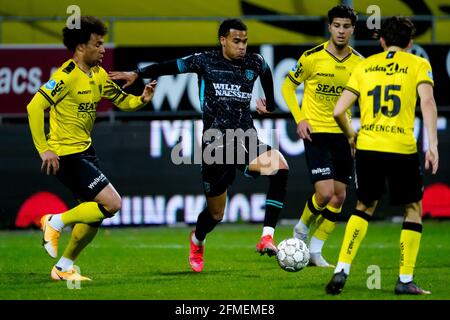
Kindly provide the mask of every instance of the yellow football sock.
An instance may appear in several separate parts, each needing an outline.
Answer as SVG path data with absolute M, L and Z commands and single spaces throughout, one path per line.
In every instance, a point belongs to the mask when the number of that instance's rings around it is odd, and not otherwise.
M 335 208 L 327 205 L 325 210 L 322 211 L 322 212 L 316 220 L 316 229 L 313 236 L 323 241 L 326 241 L 335 228 L 336 225 L 337 215 L 341 212 L 342 208 Z
M 65 212 L 61 215 L 62 222 L 66 225 L 71 225 L 77 223 L 84 223 L 88 224 L 91 223 L 95 223 L 103 220 L 106 217 L 100 209 L 99 206 L 96 202 L 83 202 L 77 206 Z
M 302 214 L 301 216 L 301 220 L 308 228 L 311 225 L 320 213 L 322 211 L 326 208 L 324 207 L 320 207 L 317 203 L 315 196 L 315 194 L 313 194 L 306 204 Z
M 413 275 L 414 270 L 417 256 L 418 254 L 421 238 L 422 225 L 417 223 L 404 222 L 400 237 L 400 275 Z
M 356 210 L 355 214 L 352 214 L 346 225 L 345 233 L 342 245 L 340 251 L 338 261 L 344 263 L 351 264 L 356 255 L 360 245 L 366 234 L 368 227 L 368 223 L 370 216 L 362 211 Z
M 95 236 L 97 232 L 99 227 L 81 223 L 78 223 L 74 225 L 69 242 L 62 256 L 75 261 L 82 250 L 92 241 Z

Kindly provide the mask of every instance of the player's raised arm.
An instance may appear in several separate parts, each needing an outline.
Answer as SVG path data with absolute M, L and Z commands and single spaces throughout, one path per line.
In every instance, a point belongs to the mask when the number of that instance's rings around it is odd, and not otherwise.
M 183 73 L 182 69 L 183 67 L 182 59 L 177 59 L 159 63 L 155 63 L 142 68 L 139 68 L 133 71 L 124 72 L 122 71 L 113 71 L 109 72 L 109 76 L 111 80 L 122 80 L 126 82 L 121 88 L 125 88 L 131 85 L 139 78 L 146 78 L 154 79 L 160 76 L 165 75 L 173 75 Z
M 138 76 L 137 72 L 133 71 L 112 71 L 108 73 L 111 80 L 121 80 L 125 81 L 125 83 L 122 87 L 122 88 L 126 88 L 134 83 L 138 77 Z
M 154 80 L 150 83 L 146 85 L 141 96 L 137 96 L 128 94 L 122 90 L 119 86 L 109 79 L 108 79 L 104 88 L 103 92 L 102 97 L 109 100 L 120 109 L 124 111 L 136 111 L 145 106 L 153 97 L 156 86 L 156 80 Z
M 144 104 L 146 104 L 153 98 L 157 83 L 156 79 L 155 81 L 154 79 L 153 81 L 145 86 L 142 94 L 141 95 L 141 99 Z

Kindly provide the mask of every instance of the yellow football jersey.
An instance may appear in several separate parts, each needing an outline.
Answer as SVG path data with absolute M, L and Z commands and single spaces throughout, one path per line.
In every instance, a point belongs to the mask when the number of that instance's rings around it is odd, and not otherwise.
M 143 106 L 142 102 L 140 97 L 127 94 L 111 80 L 105 70 L 99 66 L 91 68 L 90 73 L 85 73 L 79 68 L 74 60 L 70 59 L 63 64 L 58 70 L 54 72 L 49 81 L 41 87 L 31 101 L 27 108 L 29 112 L 30 126 L 35 146 L 39 153 L 50 150 L 60 156 L 85 151 L 91 144 L 91 133 L 96 117 L 97 106 L 102 98 L 108 99 L 121 109 L 127 111 L 135 110 Z M 43 110 L 51 106 L 50 113 L 50 129 L 46 139 L 41 133 L 43 126 Z
M 350 78 L 346 88 L 359 96 L 359 102 L 361 114 L 361 127 L 357 140 L 357 149 L 406 154 L 411 154 L 417 152 L 416 140 L 414 136 L 414 124 L 417 95 L 417 86 L 421 83 L 429 83 L 434 86 L 431 65 L 427 60 L 409 53 L 400 51 L 392 51 L 376 54 L 371 56 L 357 66 Z
M 297 119 L 306 119 L 312 127 L 313 132 L 338 133 L 342 133 L 333 116 L 334 107 L 342 92 L 355 66 L 364 59 L 361 55 L 351 48 L 351 52 L 343 59 L 339 59 L 327 51 L 328 41 L 303 53 L 296 65 L 289 71 L 288 78 L 297 86 L 304 82 L 304 93 L 301 105 L 301 112 Z M 349 109 L 348 113 L 349 119 L 352 113 Z

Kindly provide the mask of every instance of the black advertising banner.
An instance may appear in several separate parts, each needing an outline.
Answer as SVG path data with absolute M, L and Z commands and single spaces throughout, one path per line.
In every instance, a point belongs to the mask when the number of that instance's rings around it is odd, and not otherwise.
M 9 49 L 1 48 L 0 53 L 0 114 L 26 114 L 26 105 L 38 88 L 48 80 L 51 73 L 69 57 L 65 49 L 57 48 L 38 48 Z M 158 89 L 151 105 L 141 111 L 169 112 L 172 116 L 174 112 L 187 111 L 201 112 L 198 96 L 197 78 L 195 74 L 185 74 L 180 75 L 160 77 L 158 83 Z M 123 48 L 108 49 L 102 66 L 107 70 L 134 70 L 138 67 L 147 65 L 151 63 L 174 59 L 206 50 L 219 48 L 209 47 L 150 47 L 138 48 Z M 304 51 L 310 49 L 310 46 L 283 46 L 264 45 L 256 47 L 249 47 L 248 51 L 262 54 L 273 72 L 275 92 L 275 99 L 279 112 L 290 113 L 281 96 L 281 86 L 287 73 Z M 450 96 L 446 93 L 450 85 L 450 45 L 426 45 L 422 46 L 414 45 L 412 52 L 430 60 L 434 73 L 436 101 L 439 107 L 444 107 L 449 113 L 450 103 Z M 382 51 L 379 45 L 372 46 L 356 46 L 356 50 L 365 56 Z M 139 81 L 126 91 L 139 95 L 142 91 L 143 81 Z M 253 99 L 264 95 L 258 80 L 253 93 Z M 112 104 L 106 103 L 101 105 L 100 111 L 112 110 Z M 298 95 L 301 102 L 303 86 L 298 88 Z M 255 107 L 254 99 L 251 106 Z
M 200 111 L 198 95 L 197 76 L 193 74 L 180 74 L 182 75 L 166 76 L 158 78 L 158 88 L 151 106 L 142 111 L 172 112 L 187 111 Z M 256 47 L 249 47 L 247 51 L 259 53 L 263 56 L 272 70 L 275 90 L 275 100 L 279 112 L 289 113 L 288 108 L 285 104 L 281 94 L 281 86 L 287 73 L 295 64 L 302 53 L 312 46 L 283 46 L 263 45 Z M 136 48 L 116 48 L 114 55 L 114 65 L 117 70 L 132 70 L 149 64 L 178 58 L 207 50 L 219 48 L 191 47 Z M 442 111 L 450 113 L 450 95 L 446 93 L 450 87 L 450 45 L 414 45 L 411 51 L 416 54 L 429 60 L 432 66 L 435 83 L 435 97 L 438 107 L 442 107 Z M 355 46 L 356 50 L 366 57 L 382 51 L 381 47 L 374 42 L 373 46 Z M 144 82 L 140 80 L 128 90 L 132 93 L 140 94 Z M 258 80 L 253 91 L 253 99 L 264 95 Z M 299 86 L 297 94 L 301 102 L 303 86 Z M 255 100 L 251 105 L 255 108 Z
M 177 223 L 194 223 L 198 214 L 205 205 L 201 182 L 200 165 L 195 153 L 199 151 L 202 128 L 201 120 L 159 120 L 137 121 L 112 124 L 105 122 L 97 123 L 93 133 L 93 141 L 105 174 L 122 196 L 122 209 L 115 217 L 104 221 L 104 226 L 141 225 L 171 225 Z M 53 177 L 40 172 L 41 161 L 33 145 L 28 126 L 24 124 L 0 125 L 0 135 L 3 146 L 0 150 L 0 174 L 2 181 L 0 188 L 2 203 L 0 207 L 0 228 L 24 228 L 36 225 L 43 214 L 62 212 L 76 204 L 68 190 Z M 254 121 L 261 139 L 279 149 L 284 155 L 290 167 L 287 198 L 280 219 L 297 219 L 313 190 L 309 180 L 304 154 L 303 141 L 297 138 L 293 120 L 280 118 L 268 118 Z M 224 221 L 231 224 L 238 221 L 262 222 L 264 218 L 265 195 L 268 187 L 267 177 L 247 178 L 239 173 L 230 190 Z M 446 165 L 450 160 L 450 131 L 448 127 L 449 118 L 440 117 L 438 123 L 440 158 L 440 167 L 437 175 L 425 174 L 425 194 L 423 202 L 424 212 L 435 217 L 450 216 L 450 167 Z M 380 203 L 375 217 L 402 216 L 402 208 L 389 206 L 385 196 Z M 355 204 L 355 192 L 353 184 L 349 189 L 341 220 L 347 219 Z M 423 149 L 423 125 L 421 120 L 416 118 L 419 151 Z M 181 156 L 175 150 L 182 148 Z M 357 128 L 358 119 L 354 119 L 354 124 Z
M 195 156 L 199 149 L 202 129 L 196 74 L 160 77 L 152 103 L 123 121 L 118 115 L 125 115 L 119 111 L 115 113 L 117 121 L 99 121 L 94 127 L 93 140 L 106 175 L 122 196 L 122 211 L 113 218 L 105 220 L 103 224 L 112 226 L 193 223 L 205 204 L 202 188 L 199 161 Z M 0 128 L 0 167 L 1 185 L 0 228 L 24 228 L 38 224 L 40 214 L 61 212 L 75 205 L 72 195 L 53 177 L 48 177 L 40 172 L 41 160 L 34 147 L 26 120 L 21 123 L 1 123 Z M 280 46 L 265 45 L 258 47 L 250 47 L 249 51 L 261 53 L 273 71 L 277 112 L 268 118 L 254 120 L 262 140 L 279 149 L 287 159 L 290 169 L 287 199 L 280 219 L 297 219 L 313 190 L 306 167 L 303 143 L 295 133 L 295 124 L 281 95 L 281 85 L 286 75 L 302 53 L 311 47 L 299 46 Z M 440 167 L 437 176 L 425 175 L 425 193 L 423 203 L 424 213 L 434 217 L 450 216 L 450 167 L 446 165 L 450 160 L 450 132 L 448 128 L 450 97 L 447 93 L 450 86 L 450 46 L 415 46 L 414 51 L 430 60 L 434 70 L 435 92 L 439 112 L 438 129 L 440 157 Z M 239 174 L 230 190 L 224 222 L 232 223 L 237 221 L 260 222 L 264 219 L 265 194 L 268 186 L 267 178 L 262 177 L 252 180 Z M 112 63 L 104 67 L 117 70 L 132 70 L 149 63 L 173 59 L 212 48 L 176 47 L 154 48 L 115 48 Z M 21 76 L 27 69 L 29 74 L 41 62 L 34 60 L 23 66 L 15 65 L 0 66 L 0 88 L 1 108 L 8 113 L 23 113 L 25 108 L 18 109 L 16 102 L 26 99 L 5 91 L 14 85 L 22 90 L 26 79 Z M 402 214 L 402 208 L 389 206 L 385 196 L 376 212 L 379 218 Z M 356 204 L 353 184 L 348 191 L 348 196 L 341 219 L 345 220 Z M 426 148 L 423 142 L 423 122 L 418 114 L 415 134 L 418 141 L 418 150 L 422 153 Z M 365 56 L 381 51 L 379 46 L 356 47 Z M 50 71 L 53 62 L 47 63 L 40 70 L 40 84 Z M 141 94 L 143 81 L 126 90 L 136 94 Z M 253 90 L 253 99 L 264 95 L 258 83 Z M 178 148 L 182 150 L 181 157 L 175 157 L 173 151 Z M 352 119 L 355 129 L 359 128 L 359 118 Z M 301 102 L 303 90 L 301 85 L 297 93 Z M 28 86 L 35 83 L 28 78 Z M 30 92 L 22 92 L 29 97 Z M 1 60 L 7 64 L 9 60 Z

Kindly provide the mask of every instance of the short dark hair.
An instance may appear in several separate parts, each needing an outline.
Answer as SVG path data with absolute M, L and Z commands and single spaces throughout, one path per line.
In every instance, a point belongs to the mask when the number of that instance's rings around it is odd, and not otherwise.
M 70 28 L 66 26 L 62 31 L 63 35 L 63 43 L 70 51 L 75 52 L 76 46 L 80 44 L 85 44 L 90 40 L 91 34 L 95 34 L 103 36 L 107 33 L 107 28 L 103 21 L 98 18 L 90 16 L 82 16 L 80 19 L 80 28 Z
M 401 48 L 406 48 L 411 40 L 414 36 L 416 31 L 415 27 L 411 20 L 408 17 L 394 16 L 393 17 L 387 18 L 382 24 L 379 36 L 385 40 L 386 46 L 397 46 Z
M 239 19 L 226 19 L 221 23 L 219 27 L 218 34 L 219 40 L 221 36 L 226 37 L 227 37 L 230 31 L 230 29 L 234 29 L 242 31 L 247 31 L 247 27 L 243 21 Z
M 352 26 L 355 26 L 355 24 L 357 20 L 357 15 L 356 11 L 352 8 L 348 6 L 342 5 L 337 5 L 328 11 L 328 16 L 329 24 L 332 24 L 334 18 L 348 18 L 351 20 Z

